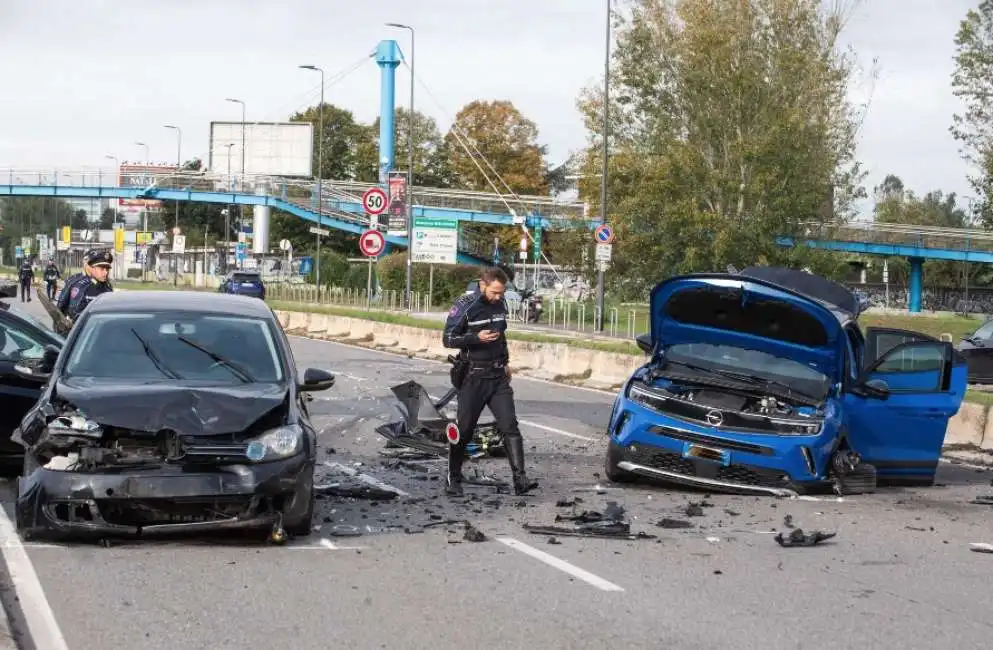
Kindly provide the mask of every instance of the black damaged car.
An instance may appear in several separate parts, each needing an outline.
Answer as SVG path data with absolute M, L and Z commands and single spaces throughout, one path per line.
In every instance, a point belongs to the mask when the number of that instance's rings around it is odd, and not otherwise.
M 323 370 L 307 369 L 299 380 L 289 343 L 271 309 L 261 302 L 238 296 L 159 291 L 109 293 L 93 302 L 73 329 L 61 353 L 52 346 L 42 358 L 17 364 L 18 374 L 45 384 L 39 402 L 26 414 L 13 438 L 27 450 L 16 502 L 16 525 L 22 536 L 143 536 L 186 531 L 267 530 L 275 541 L 309 534 L 314 511 L 315 431 L 309 419 L 307 392 L 331 388 L 335 376 Z

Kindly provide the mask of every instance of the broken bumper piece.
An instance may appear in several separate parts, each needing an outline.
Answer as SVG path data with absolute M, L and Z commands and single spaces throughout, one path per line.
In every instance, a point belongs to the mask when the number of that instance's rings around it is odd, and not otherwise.
M 90 473 L 39 468 L 19 480 L 19 493 L 16 503 L 17 530 L 26 538 L 140 536 L 206 531 L 214 532 L 263 529 L 305 518 L 311 506 L 314 462 L 302 454 L 285 460 L 251 465 L 229 465 L 221 467 L 199 467 L 168 465 L 144 469 L 127 469 Z

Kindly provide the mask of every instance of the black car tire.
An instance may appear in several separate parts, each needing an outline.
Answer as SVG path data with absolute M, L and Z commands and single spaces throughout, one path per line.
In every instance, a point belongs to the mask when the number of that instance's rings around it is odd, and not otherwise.
M 637 480 L 637 476 L 617 467 L 619 460 L 620 453 L 617 445 L 611 440 L 608 444 L 608 448 L 605 457 L 604 471 L 606 478 L 612 482 L 619 483 L 630 483 Z
M 309 499 L 306 514 L 299 520 L 285 525 L 285 531 L 294 537 L 304 537 L 311 534 L 316 503 L 316 494 L 313 488 L 313 481 L 311 480 L 301 487 L 300 493 L 297 494 L 297 498 L 301 498 Z M 305 490 L 308 494 L 306 497 L 302 494 Z
M 835 491 L 840 496 L 850 496 L 864 494 L 875 493 L 877 486 L 877 474 L 876 467 L 867 463 L 859 462 L 852 471 L 835 477 Z

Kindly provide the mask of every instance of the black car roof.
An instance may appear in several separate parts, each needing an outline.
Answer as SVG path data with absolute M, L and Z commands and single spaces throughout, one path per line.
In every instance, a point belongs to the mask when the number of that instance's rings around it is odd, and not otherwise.
M 273 319 L 273 313 L 266 303 L 254 298 L 229 294 L 191 291 L 139 291 L 115 291 L 101 295 L 87 307 L 87 313 L 111 313 L 131 311 L 148 312 L 177 311 L 189 311 L 216 314 L 222 314 Z

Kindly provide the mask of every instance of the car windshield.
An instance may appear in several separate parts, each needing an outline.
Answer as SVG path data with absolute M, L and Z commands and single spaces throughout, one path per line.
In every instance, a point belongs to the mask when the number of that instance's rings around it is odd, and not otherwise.
M 284 380 L 282 357 L 271 324 L 265 320 L 227 315 L 174 312 L 154 313 L 93 314 L 86 321 L 68 357 L 64 372 L 66 376 L 153 382 L 183 380 L 213 383 L 278 383 Z
M 788 388 L 814 398 L 823 399 L 831 385 L 830 378 L 814 368 L 794 360 L 759 351 L 732 346 L 700 343 L 671 345 L 666 349 L 665 358 L 669 361 L 697 366 L 710 370 L 757 378 L 758 382 L 764 381 L 781 384 L 780 389 Z

